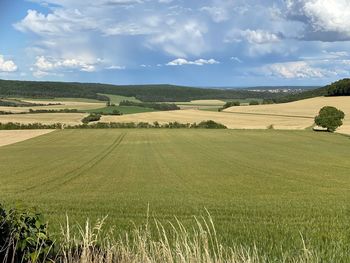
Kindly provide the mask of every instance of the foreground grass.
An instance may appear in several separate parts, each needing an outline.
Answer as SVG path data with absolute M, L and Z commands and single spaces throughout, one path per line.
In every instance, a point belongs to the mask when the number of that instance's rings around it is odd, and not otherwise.
M 193 216 L 206 215 L 205 207 L 210 212 L 215 223 L 220 245 L 240 247 L 253 252 L 255 248 L 270 261 L 282 261 L 284 257 L 295 258 L 305 245 L 326 262 L 345 262 L 350 260 L 350 202 L 350 176 L 350 160 L 349 137 L 306 131 L 239 131 L 225 130 L 221 131 L 199 130 L 63 130 L 17 144 L 0 148 L 0 185 L 1 199 L 10 205 L 20 200 L 30 206 L 35 205 L 48 216 L 52 231 L 59 233 L 59 225 L 64 222 L 66 213 L 70 215 L 71 221 L 83 223 L 87 217 L 93 220 L 108 215 L 107 226 L 117 225 L 116 235 L 134 230 L 132 222 L 139 225 L 146 221 L 146 206 L 150 206 L 150 216 L 156 218 L 166 226 L 166 231 L 171 231 L 171 227 L 164 223 L 176 216 L 187 229 L 193 227 Z

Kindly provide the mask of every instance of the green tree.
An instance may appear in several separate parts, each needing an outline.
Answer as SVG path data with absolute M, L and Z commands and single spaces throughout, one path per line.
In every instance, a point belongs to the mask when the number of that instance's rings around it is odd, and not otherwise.
M 315 121 L 316 125 L 320 126 L 327 129 L 327 131 L 332 132 L 333 132 L 344 123 L 341 121 L 344 119 L 345 115 L 343 111 L 337 109 L 337 108 L 330 106 L 325 106 L 319 111 L 319 115 L 315 117 Z

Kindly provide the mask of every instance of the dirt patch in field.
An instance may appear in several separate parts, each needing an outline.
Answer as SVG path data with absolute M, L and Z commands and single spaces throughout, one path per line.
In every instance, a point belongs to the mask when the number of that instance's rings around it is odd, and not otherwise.
M 42 135 L 43 135 L 51 132 L 55 130 L 2 130 L 4 131 L 0 131 L 0 147 L 3 146 L 13 144 L 22 141 L 26 140 Z

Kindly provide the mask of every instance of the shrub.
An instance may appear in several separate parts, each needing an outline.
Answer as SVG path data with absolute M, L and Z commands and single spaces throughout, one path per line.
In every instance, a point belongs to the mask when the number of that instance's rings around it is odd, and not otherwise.
M 259 101 L 253 100 L 249 102 L 249 105 L 259 105 L 260 104 Z
M 212 120 L 207 120 L 209 121 L 203 121 L 198 124 L 195 128 L 199 128 L 212 129 L 226 129 L 228 128 L 224 125 L 216 122 Z
M 327 129 L 327 131 L 332 132 L 333 132 L 344 123 L 341 121 L 343 120 L 345 116 L 344 112 L 341 111 L 334 107 L 330 106 L 325 106 L 319 111 L 319 115 L 315 117 L 315 124 L 322 127 Z
M 12 209 L 8 211 L 0 204 L 0 258 L 5 262 L 35 262 L 39 261 L 42 262 L 47 258 L 53 247 L 53 242 L 50 238 L 47 231 L 47 224 L 44 223 L 42 215 L 34 211 L 18 209 Z
M 83 123 L 86 124 L 90 122 L 99 121 L 101 118 L 101 114 L 91 113 L 91 114 L 84 118 L 82 120 Z
M 226 102 L 224 106 L 221 108 L 224 109 L 235 106 L 240 106 L 240 102 L 238 101 L 232 101 L 230 102 Z

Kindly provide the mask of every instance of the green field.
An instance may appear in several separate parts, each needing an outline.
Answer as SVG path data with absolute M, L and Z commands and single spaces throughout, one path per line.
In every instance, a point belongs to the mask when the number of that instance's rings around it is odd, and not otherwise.
M 107 113 L 111 113 L 115 110 L 117 110 L 123 114 L 131 114 L 147 112 L 151 112 L 156 111 L 155 109 L 142 107 L 136 106 L 110 106 L 106 107 L 92 110 L 87 110 L 84 112 L 96 112 L 101 113 L 99 112 Z
M 112 103 L 116 105 L 119 105 L 120 102 L 125 100 L 129 101 L 138 102 L 142 102 L 134 97 L 128 97 L 119 95 L 105 94 L 99 94 L 102 95 L 109 97 L 111 102 Z
M 212 214 L 221 241 L 229 245 L 235 244 L 251 247 L 255 246 L 270 255 L 271 259 L 281 259 L 281 251 L 294 255 L 303 248 L 301 235 L 307 246 L 316 251 L 327 262 L 339 262 L 339 258 L 350 260 L 350 138 L 345 136 L 307 131 L 297 131 L 179 130 L 139 130 L 107 129 L 103 130 L 68 130 L 58 131 L 16 144 L 0 148 L 0 184 L 1 202 L 11 205 L 20 200 L 26 205 L 37 206 L 47 217 L 53 230 L 57 230 L 67 213 L 72 220 L 82 222 L 88 217 L 93 219 L 108 215 L 108 224 L 118 224 L 118 230 L 129 229 L 132 220 L 138 224 L 144 222 L 148 204 L 151 215 L 161 220 L 171 220 L 175 215 L 186 224 L 193 224 L 193 215 L 205 215 L 205 207 Z

